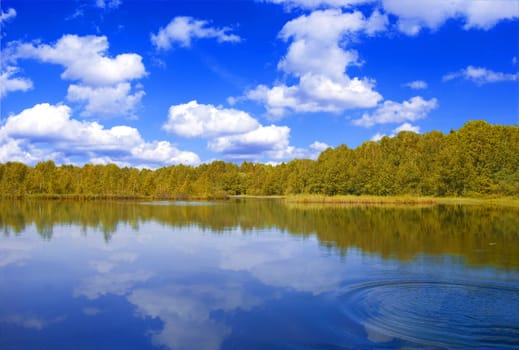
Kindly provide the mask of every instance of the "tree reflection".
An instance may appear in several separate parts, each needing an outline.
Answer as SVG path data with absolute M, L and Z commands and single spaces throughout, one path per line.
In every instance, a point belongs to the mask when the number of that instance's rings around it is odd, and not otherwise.
M 0 227 L 5 236 L 22 234 L 28 225 L 34 225 L 42 238 L 51 240 L 54 225 L 79 225 L 85 235 L 90 231 L 101 232 L 108 243 L 120 224 L 125 224 L 138 231 L 140 223 L 152 221 L 175 228 L 193 225 L 216 234 L 238 228 L 244 233 L 272 228 L 280 229 L 294 235 L 316 235 L 324 246 L 344 253 L 349 248 L 356 247 L 367 253 L 374 253 L 387 257 L 409 260 L 422 253 L 440 255 L 445 254 L 462 256 L 468 264 L 483 265 L 491 264 L 500 267 L 517 268 L 519 264 L 519 210 L 511 208 L 445 205 L 425 207 L 382 207 L 368 206 L 334 207 L 324 206 L 286 205 L 282 202 L 267 200 L 224 201 L 211 205 L 173 205 L 138 202 L 10 201 L 0 201 Z

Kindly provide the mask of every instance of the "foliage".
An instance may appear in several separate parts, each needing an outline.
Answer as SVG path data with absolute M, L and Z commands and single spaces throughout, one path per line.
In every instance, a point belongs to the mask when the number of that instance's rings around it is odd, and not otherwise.
M 480 195 L 519 196 L 519 126 L 491 125 L 483 121 L 471 121 L 458 130 L 445 134 L 435 131 L 421 135 L 405 131 L 392 138 L 386 137 L 377 142 L 367 142 L 353 150 L 344 145 L 328 149 L 321 153 L 317 160 L 298 159 L 275 166 L 248 162 L 237 164 L 220 161 L 200 165 L 196 167 L 181 165 L 165 167 L 156 170 L 121 168 L 113 164 L 105 165 L 88 164 L 81 167 L 69 165 L 56 166 L 53 161 L 40 162 L 34 168 L 18 162 L 0 163 L 0 194 L 5 198 L 41 197 L 98 198 L 222 198 L 232 195 L 275 195 L 314 194 L 331 196 L 340 195 L 367 195 L 390 196 L 401 195 L 424 196 L 476 196 Z

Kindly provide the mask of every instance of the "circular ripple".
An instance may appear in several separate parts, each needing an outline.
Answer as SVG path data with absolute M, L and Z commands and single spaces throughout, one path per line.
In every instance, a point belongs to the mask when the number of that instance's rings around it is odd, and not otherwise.
M 504 287 L 491 285 L 430 281 L 403 281 L 399 280 L 364 284 L 353 287 L 343 296 L 344 311 L 349 319 L 364 327 L 370 341 L 381 343 L 397 340 L 430 346 L 451 347 L 466 347 L 519 348 L 519 288 Z

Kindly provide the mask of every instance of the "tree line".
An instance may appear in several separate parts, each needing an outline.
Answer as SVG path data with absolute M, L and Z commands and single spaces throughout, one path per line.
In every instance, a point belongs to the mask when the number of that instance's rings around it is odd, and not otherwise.
M 53 161 L 43 161 L 32 167 L 18 162 L 0 163 L 0 194 L 4 198 L 45 197 L 95 198 L 153 198 L 176 199 L 201 198 L 224 198 L 231 195 L 284 195 L 303 194 L 338 195 L 377 195 L 460 196 L 489 195 L 519 196 L 519 126 L 492 125 L 484 121 L 470 121 L 458 130 L 447 134 L 437 131 L 421 134 L 404 131 L 393 137 L 384 137 L 378 141 L 369 141 L 354 149 L 343 145 L 323 151 L 317 160 L 297 159 L 277 165 L 244 162 L 239 165 L 231 162 L 217 161 L 197 166 L 178 165 L 163 167 L 155 170 L 120 167 L 114 164 L 102 165 L 87 164 L 81 167 L 70 165 L 57 166 Z

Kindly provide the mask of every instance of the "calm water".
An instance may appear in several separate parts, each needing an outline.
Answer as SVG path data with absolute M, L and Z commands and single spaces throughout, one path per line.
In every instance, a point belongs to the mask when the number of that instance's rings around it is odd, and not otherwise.
M 175 202 L 134 203 L 0 202 L 0 323 L 0 349 L 251 349 L 480 348 L 519 349 L 519 211 L 515 209 L 445 206 L 419 208 L 357 207 L 318 207 L 288 206 L 278 202 L 253 200 L 211 203 Z

